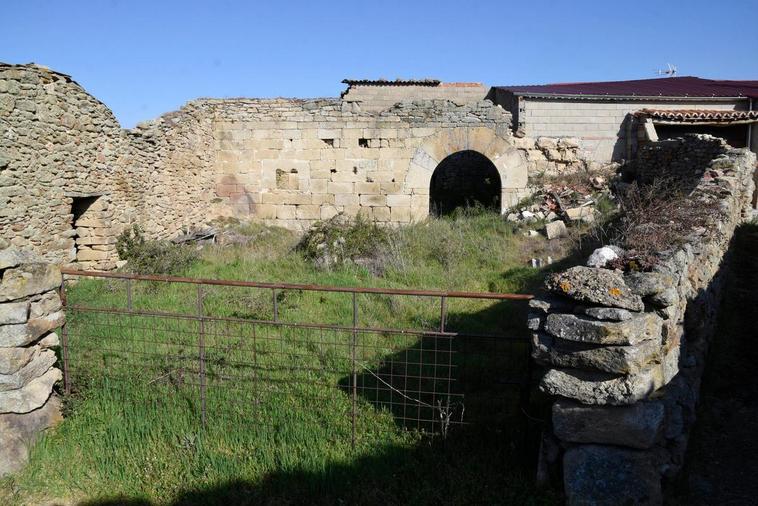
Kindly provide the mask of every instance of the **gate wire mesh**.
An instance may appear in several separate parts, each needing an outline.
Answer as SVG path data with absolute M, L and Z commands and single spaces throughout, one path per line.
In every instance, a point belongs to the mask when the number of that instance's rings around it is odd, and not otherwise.
M 113 395 L 114 404 L 145 403 L 159 411 L 182 409 L 187 422 L 207 424 L 209 417 L 224 423 L 266 422 L 268 412 L 290 405 L 344 415 L 345 424 L 337 424 L 335 437 L 355 438 L 373 434 L 373 416 L 391 416 L 398 428 L 445 435 L 453 426 L 470 423 L 489 423 L 516 409 L 528 384 L 528 335 L 514 317 L 513 302 L 529 300 L 529 295 L 345 288 L 145 276 L 64 270 L 67 279 L 61 289 L 68 320 L 61 333 L 66 395 Z M 480 332 L 482 326 L 493 326 L 493 313 L 503 316 L 497 324 L 512 331 L 509 335 Z M 330 323 L 302 323 L 303 318 L 328 318 Z M 387 320 L 407 325 L 385 329 Z M 448 330 L 451 326 L 474 329 L 466 332 Z M 451 311 L 454 302 L 463 302 L 459 310 Z M 75 289 L 67 287 L 74 279 Z

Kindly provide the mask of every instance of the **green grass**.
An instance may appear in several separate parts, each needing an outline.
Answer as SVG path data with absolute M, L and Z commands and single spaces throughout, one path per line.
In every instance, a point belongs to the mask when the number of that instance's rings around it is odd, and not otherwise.
M 40 440 L 32 452 L 29 466 L 20 475 L 0 481 L 0 495 L 9 505 L 51 502 L 98 504 L 445 504 L 551 504 L 556 498 L 536 492 L 529 481 L 534 471 L 525 420 L 517 411 L 518 392 L 507 393 L 496 385 L 501 378 L 524 367 L 524 345 L 516 345 L 495 356 L 489 348 L 473 346 L 460 354 L 475 365 L 462 369 L 468 426 L 452 428 L 446 439 L 403 427 L 390 407 L 377 407 L 365 392 L 358 401 L 356 447 L 351 447 L 351 398 L 343 387 L 351 373 L 350 332 L 326 333 L 294 328 L 214 321 L 204 323 L 207 369 L 207 426 L 201 426 L 198 379 L 198 321 L 69 311 L 70 359 L 74 393 L 66 400 L 66 420 Z M 545 273 L 524 266 L 531 256 L 561 257 L 568 245 L 526 237 L 499 217 L 484 213 L 423 222 L 391 231 L 388 244 L 373 254 L 371 266 L 349 264 L 330 270 L 319 270 L 295 248 L 298 238 L 285 230 L 249 225 L 238 230 L 254 239 L 246 246 L 204 248 L 200 260 L 180 274 L 191 277 L 332 285 L 480 291 L 531 292 Z M 439 324 L 439 299 L 359 295 L 358 302 L 360 326 L 435 329 Z M 449 300 L 449 329 L 494 333 L 523 332 L 525 304 Z M 352 323 L 351 295 L 289 290 L 278 293 L 279 318 L 284 321 L 348 325 Z M 430 345 L 412 336 L 388 333 L 361 335 L 359 385 L 394 360 L 428 358 Z M 203 314 L 219 317 L 267 320 L 273 318 L 271 290 L 204 286 Z M 194 315 L 198 309 L 197 285 L 134 282 L 133 308 Z M 69 290 L 68 303 L 107 308 L 125 308 L 127 287 L 123 281 L 82 280 Z M 417 371 L 429 375 L 429 364 Z

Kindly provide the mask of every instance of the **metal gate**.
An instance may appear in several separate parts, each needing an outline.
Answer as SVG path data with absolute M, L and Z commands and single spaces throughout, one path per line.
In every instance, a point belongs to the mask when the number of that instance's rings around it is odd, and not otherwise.
M 493 423 L 500 415 L 517 411 L 529 384 L 528 336 L 523 315 L 529 295 L 362 288 L 214 280 L 63 270 L 65 281 L 60 291 L 68 319 L 61 333 L 65 393 L 73 400 L 103 392 L 121 392 L 118 403 L 141 402 L 155 407 L 157 416 L 169 409 L 181 409 L 190 424 L 266 422 L 266 411 L 297 404 L 303 413 L 329 406 L 330 412 L 344 415 L 346 428 L 335 437 L 349 437 L 354 445 L 357 438 L 379 436 L 373 433 L 373 416 L 391 417 L 399 429 L 446 435 L 455 426 L 472 423 Z

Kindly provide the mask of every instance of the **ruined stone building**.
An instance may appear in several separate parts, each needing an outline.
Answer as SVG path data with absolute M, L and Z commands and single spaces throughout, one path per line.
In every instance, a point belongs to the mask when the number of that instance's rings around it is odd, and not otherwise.
M 35 65 L 0 64 L 0 237 L 15 246 L 34 251 L 53 261 L 105 269 L 112 268 L 117 260 L 115 245 L 118 234 L 129 224 L 139 224 L 151 238 L 166 238 L 219 217 L 255 220 L 299 230 L 340 213 L 362 214 L 380 223 L 401 224 L 448 212 L 459 205 L 478 203 L 502 213 L 527 195 L 528 174 L 572 170 L 612 159 L 612 149 L 593 147 L 595 133 L 568 119 L 576 108 L 589 111 L 583 121 L 602 124 L 609 138 L 624 129 L 625 114 L 610 114 L 607 106 L 590 107 L 597 99 L 567 101 L 560 97 L 537 98 L 475 83 L 444 83 L 434 80 L 346 80 L 347 90 L 338 98 L 308 99 L 197 99 L 174 111 L 130 130 L 122 129 L 107 106 L 90 95 L 69 76 Z M 737 111 L 752 107 L 742 97 L 738 100 L 700 99 L 697 106 Z M 659 121 L 660 116 L 640 110 L 641 125 Z M 555 108 L 554 118 L 534 122 L 547 107 Z M 744 121 L 755 119 L 754 113 L 732 113 Z M 635 102 L 634 107 L 653 107 L 649 102 Z M 667 99 L 667 106 L 682 103 Z

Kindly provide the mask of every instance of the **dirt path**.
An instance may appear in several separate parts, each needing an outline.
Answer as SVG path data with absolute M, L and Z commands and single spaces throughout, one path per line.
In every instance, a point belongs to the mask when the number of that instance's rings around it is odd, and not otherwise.
M 708 358 L 697 422 L 690 439 L 690 444 L 681 478 L 668 502 L 673 505 L 758 505 L 758 227 L 746 226 L 740 230 L 736 239 L 735 273 L 729 286 L 722 310 L 717 335 Z

